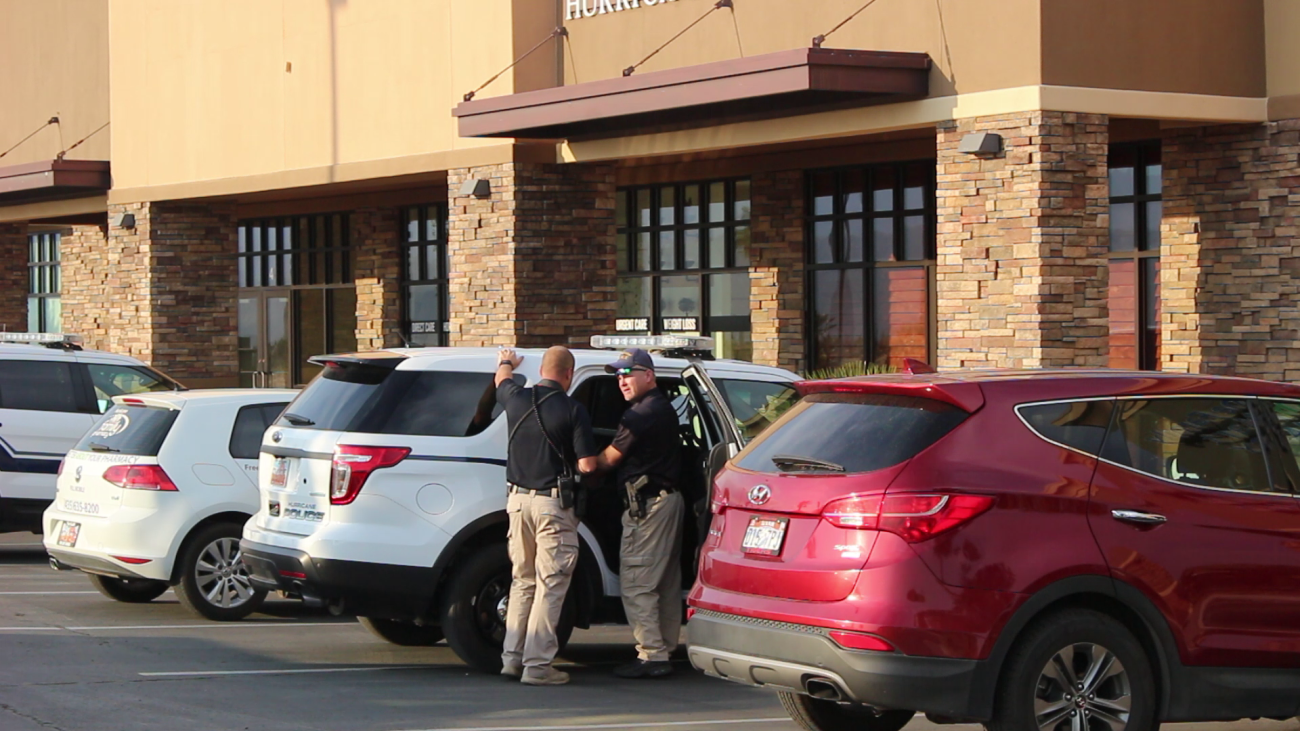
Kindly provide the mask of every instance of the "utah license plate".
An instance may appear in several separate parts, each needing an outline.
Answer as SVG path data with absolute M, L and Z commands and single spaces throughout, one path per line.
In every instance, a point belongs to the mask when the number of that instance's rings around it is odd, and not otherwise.
M 288 476 L 289 462 L 288 458 L 278 457 L 274 460 L 270 481 L 271 488 L 282 488 L 286 486 Z
M 742 542 L 742 549 L 745 554 L 767 556 L 779 556 L 781 552 L 788 522 L 787 518 L 752 516 Z
M 57 541 L 58 545 L 68 547 L 74 547 L 79 535 L 80 523 L 64 521 L 61 526 Z

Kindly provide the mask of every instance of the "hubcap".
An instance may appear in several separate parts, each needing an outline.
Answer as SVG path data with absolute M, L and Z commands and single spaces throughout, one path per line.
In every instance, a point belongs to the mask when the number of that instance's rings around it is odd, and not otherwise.
M 254 593 L 245 568 L 240 559 L 239 539 L 226 537 L 212 542 L 201 551 L 195 566 L 196 584 L 208 603 L 217 607 L 229 609 L 241 606 L 249 600 Z
M 1034 709 L 1035 719 L 1040 731 L 1124 731 L 1131 713 L 1132 697 L 1129 676 L 1119 659 L 1103 646 L 1089 643 L 1081 643 L 1066 647 L 1051 657 L 1041 672 L 1036 687 Z
M 505 631 L 505 614 L 511 579 L 510 573 L 503 573 L 488 580 L 481 588 L 475 598 L 475 618 L 479 632 L 490 641 L 498 643 L 504 641 Z

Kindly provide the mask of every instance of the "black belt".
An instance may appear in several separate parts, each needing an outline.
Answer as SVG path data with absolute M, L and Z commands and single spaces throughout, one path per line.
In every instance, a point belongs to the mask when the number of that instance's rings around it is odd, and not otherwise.
M 638 490 L 638 496 L 643 498 L 650 499 L 662 496 L 666 496 L 676 491 L 676 487 L 664 487 L 649 485 Z
M 518 494 L 526 492 L 554 498 L 559 498 L 559 487 L 537 488 L 531 488 L 513 483 L 507 482 L 508 493 Z

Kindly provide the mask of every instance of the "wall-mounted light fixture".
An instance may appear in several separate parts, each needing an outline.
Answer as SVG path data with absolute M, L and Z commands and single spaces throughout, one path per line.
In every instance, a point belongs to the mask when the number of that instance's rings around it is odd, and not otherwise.
M 993 155 L 1002 151 L 1002 135 L 990 132 L 975 132 L 964 135 L 959 142 L 957 149 L 958 152 L 977 155 Z
M 466 179 L 459 188 L 458 197 L 465 197 L 472 196 L 480 198 L 484 198 L 490 196 L 491 192 L 491 185 L 489 180 L 480 178 L 471 177 Z
M 135 229 L 136 221 L 134 214 L 130 213 L 119 213 L 111 216 L 111 222 L 114 227 L 126 229 Z

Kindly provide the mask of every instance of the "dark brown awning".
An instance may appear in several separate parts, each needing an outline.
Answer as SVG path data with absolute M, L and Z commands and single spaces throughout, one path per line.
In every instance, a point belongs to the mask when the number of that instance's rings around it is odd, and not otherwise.
M 0 167 L 0 205 L 13 205 L 106 193 L 111 186 L 110 165 L 107 161 L 53 159 L 4 167 Z
M 739 119 L 769 118 L 810 112 L 820 109 L 898 101 L 927 96 L 930 61 L 928 54 L 816 48 L 803 48 L 756 56 L 466 102 L 455 107 L 460 136 L 548 139 L 621 136 L 665 129 L 708 125 Z

